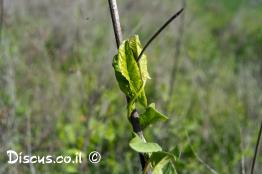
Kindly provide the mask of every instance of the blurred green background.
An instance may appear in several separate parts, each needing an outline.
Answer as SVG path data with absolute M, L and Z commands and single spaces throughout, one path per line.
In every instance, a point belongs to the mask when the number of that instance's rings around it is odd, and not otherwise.
M 7 174 L 84 173 L 99 174 L 138 173 L 140 167 L 138 155 L 129 148 L 128 143 L 132 136 L 132 130 L 126 118 L 125 98 L 118 87 L 112 66 L 112 58 L 117 53 L 107 1 L 103 0 L 44 0 L 4 0 L 4 19 L 2 29 L 0 55 L 0 173 Z M 206 174 L 213 173 L 226 174 L 249 173 L 251 161 L 262 116 L 262 28 L 261 24 L 262 10 L 262 2 L 258 0 L 186 0 L 158 0 L 124 1 L 118 0 L 120 14 L 124 38 L 138 33 L 143 44 L 165 20 L 186 4 L 184 14 L 177 19 L 154 42 L 146 52 L 148 57 L 149 71 L 151 78 L 146 88 L 149 101 L 156 101 L 159 110 L 169 116 L 169 122 L 156 124 L 145 131 L 146 140 L 158 142 L 165 151 L 177 147 L 182 155 L 183 164 L 177 166 L 178 174 Z M 85 162 L 81 164 L 54 164 L 44 165 L 40 164 L 28 165 L 23 164 L 9 165 L 5 151 L 9 149 L 28 154 L 51 155 L 69 154 L 75 151 L 82 151 L 85 155 Z M 96 165 L 87 162 L 87 155 L 94 150 L 100 151 L 102 158 L 101 162 Z M 262 154 L 260 149 L 255 170 L 257 174 L 262 171 Z M 187 155 L 186 150 L 189 145 L 193 148 L 195 155 Z

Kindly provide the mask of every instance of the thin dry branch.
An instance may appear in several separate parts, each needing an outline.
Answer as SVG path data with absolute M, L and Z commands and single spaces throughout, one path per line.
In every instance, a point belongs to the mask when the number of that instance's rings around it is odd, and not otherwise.
M 164 23 L 151 37 L 145 45 L 142 50 L 137 59 L 137 62 L 139 62 L 143 54 L 148 47 L 152 42 L 166 27 L 175 19 L 183 12 L 184 8 L 181 9 L 177 12 Z
M 114 31 L 117 47 L 117 49 L 120 45 L 122 40 L 122 33 L 120 21 L 118 10 L 117 4 L 116 0 L 108 0 L 111 16 L 112 23 L 113 25 Z
M 258 153 L 259 145 L 262 133 L 262 122 L 261 120 L 260 129 L 258 135 L 255 149 L 253 158 L 252 163 L 251 170 L 251 174 L 255 173 L 254 172 L 256 159 Z

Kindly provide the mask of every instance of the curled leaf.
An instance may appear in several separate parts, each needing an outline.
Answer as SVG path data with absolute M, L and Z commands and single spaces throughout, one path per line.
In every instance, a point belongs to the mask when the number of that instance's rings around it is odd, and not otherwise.
M 145 107 L 147 106 L 147 99 L 145 93 L 144 87 L 146 82 L 146 80 L 150 78 L 147 69 L 147 59 L 145 55 L 143 55 L 143 56 L 139 62 L 136 61 L 137 56 L 138 56 L 142 49 L 141 44 L 137 35 L 134 36 L 127 40 L 123 41 L 119 48 L 118 53 L 114 58 L 113 61 L 113 66 L 115 71 L 115 75 L 119 85 L 120 89 L 133 101 L 137 100 L 140 103 Z

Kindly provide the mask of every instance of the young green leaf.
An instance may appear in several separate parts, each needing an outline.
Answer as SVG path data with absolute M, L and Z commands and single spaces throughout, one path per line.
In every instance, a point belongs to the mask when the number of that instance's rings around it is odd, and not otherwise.
M 150 153 L 155 152 L 162 151 L 162 148 L 156 143 L 145 142 L 136 134 L 135 133 L 135 137 L 130 141 L 129 146 L 134 150 L 138 152 L 145 153 Z
M 161 159 L 153 169 L 153 174 L 174 174 L 176 173 L 175 166 L 174 166 L 172 161 L 169 156 L 165 156 L 165 157 Z
M 175 161 L 175 157 L 170 153 L 166 152 L 154 152 L 150 157 L 150 162 L 153 168 L 153 174 L 166 174 L 166 172 L 169 173 L 173 171 L 175 173 L 176 173 L 175 166 L 174 168 L 173 161 Z
M 152 103 L 146 108 L 146 111 L 140 115 L 139 120 L 140 124 L 142 129 L 146 128 L 147 126 L 156 122 L 160 120 L 163 120 L 164 121 L 168 119 L 169 118 L 165 116 L 155 109 L 155 105 L 156 104 Z
M 147 106 L 147 100 L 145 92 L 145 90 L 143 89 L 138 97 L 138 99 L 137 99 L 142 106 L 146 108 Z
M 136 62 L 132 51 L 129 47 L 129 45 L 128 41 L 124 41 L 120 46 L 118 51 L 118 55 L 116 56 L 115 57 L 113 61 L 113 66 L 115 70 L 116 73 L 121 73 L 122 77 L 124 77 L 128 82 L 129 88 L 130 88 L 128 93 L 129 95 L 131 94 L 130 98 L 132 98 L 142 85 L 142 82 L 140 76 L 139 68 Z M 122 91 L 126 94 L 127 91 Z
M 137 35 L 130 37 L 129 42 L 130 47 L 132 50 L 134 54 L 135 58 L 136 61 L 138 57 L 142 50 L 141 41 L 140 43 L 139 36 Z M 143 54 L 139 62 L 138 61 L 140 68 L 141 72 L 143 81 L 146 82 L 147 79 L 151 79 L 150 78 L 147 68 L 147 58 L 145 54 Z
M 119 54 L 115 56 L 113 60 L 113 66 L 115 70 L 115 74 L 119 85 L 121 90 L 133 101 L 137 100 L 142 106 L 146 107 L 147 105 L 147 99 L 145 93 L 144 88 L 146 81 L 146 80 L 150 78 L 147 69 L 147 59 L 145 55 L 143 55 L 143 56 L 139 62 L 136 61 L 137 56 L 138 56 L 142 49 L 141 44 L 137 35 L 135 36 L 130 38 L 129 40 L 123 41 L 119 48 L 118 53 Z
M 132 96 L 132 91 L 130 87 L 129 81 L 123 76 L 119 68 L 118 61 L 118 56 L 116 55 L 113 60 L 113 66 L 115 71 L 115 75 L 119 86 L 122 91 L 128 96 L 130 96 L 128 97 Z
M 138 57 L 142 50 L 142 48 L 138 35 L 137 35 L 130 37 L 128 41 L 130 47 L 132 50 L 136 61 Z M 143 55 L 138 63 L 138 64 L 140 71 L 141 78 L 144 83 L 146 83 L 147 79 L 151 79 L 150 78 L 147 68 L 147 58 L 145 54 L 143 54 Z M 144 89 L 138 97 L 138 100 L 140 104 L 145 107 L 147 106 L 147 100 Z
M 168 162 L 170 163 L 167 163 L 163 169 L 163 174 L 177 174 L 177 172 L 175 167 L 173 163 L 172 162 Z
M 162 151 L 160 152 L 156 152 L 152 153 L 152 155 L 150 157 L 150 162 L 153 167 L 155 167 L 159 162 L 165 158 L 170 159 L 175 159 L 175 155 L 174 157 L 171 153 Z
M 129 46 L 129 43 L 127 42 L 125 42 L 125 54 L 126 60 L 125 60 L 127 65 L 126 67 L 128 74 L 125 75 L 128 76 L 130 80 L 130 83 L 134 89 L 137 94 L 139 90 L 143 84 L 142 80 L 141 80 L 139 68 L 137 63 L 133 54 L 133 52 Z

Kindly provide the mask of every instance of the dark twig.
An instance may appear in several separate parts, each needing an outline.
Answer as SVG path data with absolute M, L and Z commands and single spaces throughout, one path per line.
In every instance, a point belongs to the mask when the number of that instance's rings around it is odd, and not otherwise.
M 138 57 L 137 60 L 137 62 L 139 62 L 143 54 L 146 49 L 151 43 L 164 29 L 177 17 L 181 14 L 184 9 L 183 8 L 181 9 L 177 12 L 162 25 L 155 33 L 148 41 L 145 45 Z
M 110 10 L 111 14 L 112 23 L 113 25 L 114 31 L 117 47 L 119 47 L 121 43 L 122 39 L 122 33 L 121 28 L 119 15 L 117 5 L 116 0 L 108 0 Z M 136 134 L 137 133 L 142 140 L 145 140 L 138 118 L 139 118 L 139 115 L 136 109 L 134 109 L 131 114 L 130 117 L 130 123 L 132 124 L 133 130 Z M 144 170 L 147 164 L 146 156 L 142 153 L 139 153 L 140 162 L 142 167 L 142 170 Z M 126 96 L 127 102 L 128 103 L 130 99 Z M 151 174 L 150 170 L 148 170 L 147 174 Z
M 141 128 L 139 121 L 139 115 L 136 109 L 134 109 L 131 114 L 130 119 L 130 120 L 131 125 L 132 123 L 133 131 L 138 134 L 141 139 L 145 141 L 145 140 L 142 129 Z M 143 170 L 145 169 L 147 162 L 146 156 L 142 153 L 139 153 L 139 156 L 142 169 Z M 148 174 L 150 174 L 149 171 Z
M 256 159 L 256 157 L 258 153 L 259 145 L 261 137 L 262 131 L 262 122 L 261 120 L 260 130 L 259 131 L 257 140 L 254 154 L 252 162 L 251 170 L 251 174 L 255 173 L 254 172 L 255 165 Z

